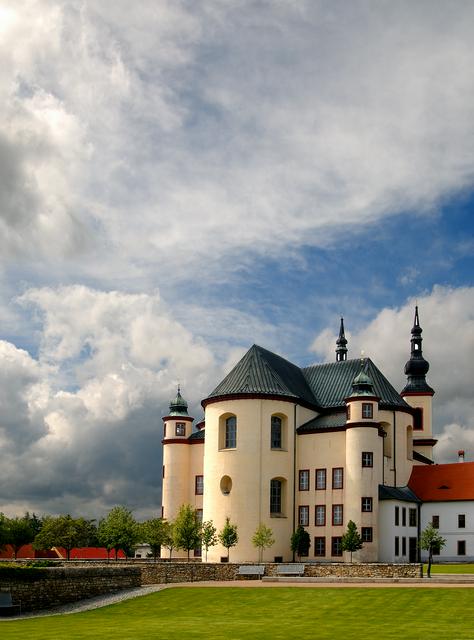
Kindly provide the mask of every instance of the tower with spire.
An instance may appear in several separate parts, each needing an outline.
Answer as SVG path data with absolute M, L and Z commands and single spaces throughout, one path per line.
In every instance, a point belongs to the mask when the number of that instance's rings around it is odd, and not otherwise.
M 407 377 L 407 382 L 401 394 L 404 399 L 413 409 L 413 447 L 415 451 L 432 461 L 432 449 L 437 441 L 432 438 L 432 398 L 435 392 L 426 381 L 426 375 L 429 370 L 429 362 L 423 357 L 422 346 L 423 338 L 419 317 L 418 306 L 415 306 L 414 322 L 411 331 L 411 351 L 409 360 L 406 362 L 404 371 Z
M 192 437 L 192 429 L 193 419 L 188 413 L 188 404 L 181 394 L 180 386 L 178 385 L 176 396 L 170 401 L 168 414 L 163 419 L 163 453 L 162 516 L 170 521 L 174 520 L 182 504 L 193 504 L 197 508 L 202 508 L 202 495 L 196 495 L 195 480 L 196 475 L 202 474 L 202 450 L 198 456 L 196 448 L 188 445 L 195 443 Z M 197 457 L 197 462 L 193 459 Z
M 347 339 L 345 338 L 344 321 L 341 316 L 340 325 L 339 336 L 336 342 L 336 361 L 338 362 L 347 360 Z

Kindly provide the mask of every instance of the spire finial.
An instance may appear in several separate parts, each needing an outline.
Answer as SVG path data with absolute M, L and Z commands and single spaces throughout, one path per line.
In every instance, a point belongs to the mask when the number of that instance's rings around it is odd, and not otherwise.
M 345 338 L 344 321 L 341 315 L 340 323 L 339 336 L 336 342 L 336 361 L 343 361 L 347 360 L 347 339 Z
M 429 364 L 424 358 L 422 354 L 422 330 L 419 319 L 418 305 L 416 303 L 415 308 L 414 323 L 411 332 L 411 353 L 410 358 L 405 365 L 405 370 L 408 380 L 403 392 L 428 392 L 433 393 L 433 391 L 426 381 L 426 375 L 429 369 Z

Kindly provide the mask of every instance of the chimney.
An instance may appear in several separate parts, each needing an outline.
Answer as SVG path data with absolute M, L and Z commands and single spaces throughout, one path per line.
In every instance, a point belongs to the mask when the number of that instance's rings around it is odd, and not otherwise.
M 459 450 L 458 453 L 458 462 L 460 463 L 464 462 L 464 458 L 465 452 L 464 450 Z

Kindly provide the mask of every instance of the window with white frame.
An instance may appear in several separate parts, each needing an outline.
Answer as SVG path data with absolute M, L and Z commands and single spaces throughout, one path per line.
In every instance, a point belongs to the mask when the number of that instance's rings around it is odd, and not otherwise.
M 310 470 L 300 470 L 299 473 L 299 491 L 309 491 L 310 474 Z
M 373 417 L 373 404 L 371 403 L 362 403 L 362 418 L 367 419 L 372 419 Z
M 185 423 L 179 422 L 177 422 L 175 428 L 175 435 L 178 436 L 185 436 L 186 431 L 186 427 Z
M 332 522 L 333 526 L 339 526 L 343 524 L 343 505 L 341 504 L 337 504 L 332 506 Z
M 298 509 L 298 521 L 299 525 L 304 526 L 309 526 L 309 506 L 307 505 L 301 505 Z
M 343 468 L 333 468 L 332 471 L 332 488 L 335 489 L 342 489 L 343 487 Z
M 373 501 L 372 497 L 362 497 L 361 500 L 361 511 L 364 512 L 372 512 L 373 508 Z
M 315 510 L 315 526 L 325 526 L 326 522 L 326 506 L 324 505 L 316 505 Z
M 365 468 L 369 468 L 373 467 L 373 452 L 369 452 L 365 451 L 367 452 L 362 452 L 362 467 Z
M 325 490 L 326 488 L 326 469 L 316 469 L 316 490 Z

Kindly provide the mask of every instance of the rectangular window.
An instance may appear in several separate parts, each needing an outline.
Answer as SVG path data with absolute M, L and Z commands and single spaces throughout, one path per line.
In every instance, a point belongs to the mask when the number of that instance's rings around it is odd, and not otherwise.
M 395 537 L 395 556 L 399 556 L 399 536 Z
M 324 537 L 315 537 L 314 540 L 314 553 L 316 557 L 325 557 L 326 553 L 326 538 Z
M 325 526 L 326 522 L 326 509 L 325 505 L 316 505 L 315 510 L 315 526 Z
M 406 526 L 406 507 L 402 508 L 402 526 Z
M 351 418 L 351 406 L 349 402 L 346 407 L 346 414 L 347 420 L 350 420 Z
M 167 427 L 166 423 L 164 423 L 163 432 L 163 437 L 166 438 L 166 425 Z
M 413 429 L 418 431 L 423 430 L 423 409 L 421 408 L 414 408 L 413 411 Z
M 300 470 L 299 473 L 299 490 L 302 491 L 307 491 L 309 490 L 310 472 L 309 470 Z
M 343 487 L 343 468 L 333 468 L 332 471 L 332 488 L 335 489 L 342 489 Z
M 361 500 L 361 511 L 364 512 L 372 512 L 373 510 L 373 501 L 372 497 L 362 497 Z
M 326 469 L 316 469 L 316 490 L 325 490 L 326 488 Z
M 196 548 L 195 547 L 193 554 L 194 552 L 194 557 L 198 558 L 202 557 L 202 547 L 200 546 Z
M 362 403 L 362 418 L 368 419 L 372 419 L 373 417 L 373 404 L 371 403 Z
M 309 506 L 305 505 L 301 506 L 299 506 L 298 511 L 298 521 L 299 525 L 306 526 L 310 525 L 309 524 Z
M 458 517 L 458 528 L 465 528 L 465 514 L 459 514 Z
M 435 545 L 437 546 L 433 546 L 432 551 L 433 555 L 436 556 L 440 555 L 440 549 L 439 545 Z
M 225 424 L 225 448 L 227 449 L 232 448 L 236 448 L 237 422 L 235 416 L 231 416 L 226 419 Z
M 195 495 L 201 495 L 203 494 L 204 486 L 204 479 L 203 475 L 196 475 L 195 478 Z
M 373 452 L 362 452 L 362 467 L 364 468 L 373 467 Z
M 270 482 L 270 514 L 281 514 L 282 508 L 282 482 L 277 479 L 272 479 Z
M 362 527 L 361 530 L 361 537 L 363 542 L 372 542 L 373 540 L 373 528 L 371 527 Z
M 175 431 L 175 435 L 178 436 L 185 436 L 186 431 L 186 427 L 185 423 L 178 423 L 180 422 L 176 423 Z
M 343 523 L 343 505 L 341 504 L 336 504 L 332 506 L 332 522 L 333 526 L 341 526 Z
M 457 555 L 460 556 L 465 556 L 466 554 L 466 542 L 463 540 L 458 540 L 457 543 Z
M 412 527 L 416 527 L 417 525 L 417 509 L 415 508 L 410 508 L 409 511 L 409 526 Z
M 332 537 L 331 542 L 331 555 L 334 556 L 342 556 L 342 538 L 340 537 Z
M 439 529 L 439 515 L 433 515 L 432 518 L 432 524 L 433 528 L 438 529 Z
M 196 518 L 199 523 L 202 523 L 203 519 L 203 509 L 197 509 L 195 510 L 196 516 Z
M 406 537 L 402 537 L 402 556 L 406 556 L 407 548 L 406 541 Z
M 395 506 L 395 526 L 399 526 L 399 507 L 397 506 Z

